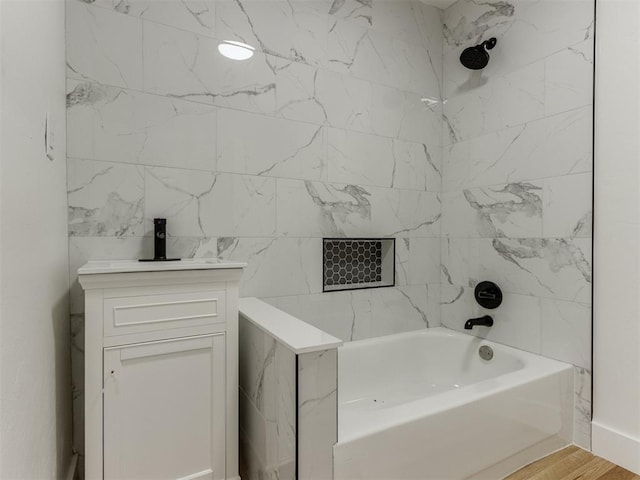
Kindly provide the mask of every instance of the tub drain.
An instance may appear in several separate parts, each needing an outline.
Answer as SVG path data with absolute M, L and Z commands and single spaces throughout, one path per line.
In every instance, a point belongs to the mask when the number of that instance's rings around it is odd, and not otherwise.
M 484 345 L 479 348 L 479 354 L 482 359 L 487 361 L 492 359 L 494 354 L 492 348 L 488 346 Z

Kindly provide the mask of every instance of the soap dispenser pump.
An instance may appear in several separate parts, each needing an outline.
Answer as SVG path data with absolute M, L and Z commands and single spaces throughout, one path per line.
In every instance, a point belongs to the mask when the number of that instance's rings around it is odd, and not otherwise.
M 167 222 L 165 218 L 154 218 L 154 259 L 140 259 L 141 262 L 158 261 L 179 261 L 179 258 L 166 258 L 166 224 Z

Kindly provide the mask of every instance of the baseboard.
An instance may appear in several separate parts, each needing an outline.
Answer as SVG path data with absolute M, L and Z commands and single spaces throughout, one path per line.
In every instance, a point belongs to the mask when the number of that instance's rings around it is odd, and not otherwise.
M 592 423 L 592 452 L 596 455 L 602 457 L 635 473 L 640 475 L 640 438 L 635 438 L 594 421 Z
M 69 467 L 67 471 L 66 480 L 74 480 L 78 477 L 76 477 L 77 473 L 78 461 L 79 456 L 77 452 L 71 456 Z

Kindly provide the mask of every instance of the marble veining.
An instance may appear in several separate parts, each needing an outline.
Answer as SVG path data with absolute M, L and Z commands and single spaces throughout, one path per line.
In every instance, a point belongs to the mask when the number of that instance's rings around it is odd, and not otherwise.
M 535 277 L 538 284 L 545 290 L 552 294 L 556 293 L 553 287 L 549 285 L 544 277 L 537 276 L 531 261 L 536 260 L 543 264 L 545 269 L 553 273 L 558 273 L 566 269 L 570 269 L 572 274 L 581 280 L 585 286 L 592 281 L 590 264 L 584 252 L 574 244 L 564 239 L 535 239 L 495 239 L 492 243 L 493 248 L 503 259 Z
M 372 13 L 372 0 L 333 0 L 330 7 L 329 14 L 340 18 L 344 18 L 370 27 L 373 26 Z
M 92 82 L 69 80 L 67 84 L 68 155 L 73 157 L 130 163 L 211 170 L 215 167 L 216 131 L 216 107 L 136 92 L 121 88 L 106 86 Z M 191 145 L 189 149 L 182 148 L 185 142 Z
M 468 19 L 466 15 L 461 15 L 455 24 L 449 23 L 445 23 L 443 31 L 447 43 L 458 47 L 472 43 L 478 43 L 487 31 L 492 30 L 492 31 L 501 26 L 506 27 L 510 25 L 510 20 L 514 15 L 516 8 L 512 3 L 505 1 L 496 1 L 478 2 L 472 1 L 465 4 L 474 7 L 477 11 L 473 11 L 472 18 Z M 454 7 L 449 10 L 454 10 Z
M 499 187 L 468 190 L 464 190 L 464 195 L 471 208 L 476 212 L 476 224 L 479 235 L 483 237 L 513 237 L 518 234 L 525 236 L 541 235 L 542 225 L 542 209 L 541 186 L 525 182 L 521 183 L 514 183 Z
M 591 371 L 585 368 L 575 366 L 574 371 L 574 402 L 575 406 L 574 415 L 574 442 L 583 448 L 591 450 L 591 418 L 592 416 Z
M 68 159 L 68 219 L 70 236 L 137 236 L 142 235 L 144 206 L 143 172 L 139 167 L 108 163 Z
M 241 316 L 238 324 L 241 332 L 239 353 L 240 367 L 241 427 L 240 431 L 241 443 L 246 446 L 241 451 L 241 472 L 244 478 L 289 478 L 293 480 L 296 460 L 296 411 L 295 400 L 296 396 L 295 355 L 283 345 Z

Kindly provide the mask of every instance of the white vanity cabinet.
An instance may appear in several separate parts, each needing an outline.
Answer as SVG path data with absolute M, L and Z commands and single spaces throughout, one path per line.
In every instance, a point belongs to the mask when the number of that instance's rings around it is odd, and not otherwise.
M 244 264 L 201 260 L 186 260 L 179 262 L 145 263 L 133 262 L 90 262 L 79 270 L 79 279 L 85 293 L 85 470 L 87 479 L 190 479 L 238 479 L 238 332 L 237 321 L 238 284 Z

